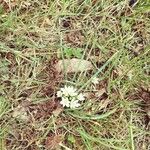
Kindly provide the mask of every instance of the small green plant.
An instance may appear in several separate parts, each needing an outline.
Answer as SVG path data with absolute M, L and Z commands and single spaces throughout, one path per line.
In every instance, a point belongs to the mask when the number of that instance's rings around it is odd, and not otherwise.
M 1 60 L 0 65 L 0 67 L 1 75 L 5 73 L 7 73 L 8 69 L 9 62 L 5 60 Z
M 2 6 L 0 6 L 0 14 L 3 14 L 4 11 Z
M 75 144 L 76 141 L 74 136 L 72 135 L 68 135 L 68 140 L 71 144 Z
M 81 57 L 82 59 L 83 51 L 83 50 L 79 48 L 64 48 L 64 56 L 67 58 L 75 57 L 80 59 Z
M 7 102 L 4 97 L 0 96 L 0 107 L 1 105 L 0 110 L 0 118 L 5 114 L 8 109 L 9 106 Z

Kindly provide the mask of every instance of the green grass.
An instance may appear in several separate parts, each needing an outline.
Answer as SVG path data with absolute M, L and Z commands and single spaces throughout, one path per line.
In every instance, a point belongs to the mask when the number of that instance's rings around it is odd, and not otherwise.
M 146 113 L 144 104 L 148 105 L 150 102 L 142 97 L 141 89 L 149 90 L 150 76 L 149 58 L 150 52 L 150 20 L 149 16 L 150 8 L 150 2 L 145 0 L 143 1 L 139 0 L 134 7 L 130 7 L 127 0 L 98 0 L 93 2 L 89 0 L 81 1 L 74 0 L 51 1 L 29 0 L 30 5 L 22 1 L 10 2 L 10 9 L 6 8 L 3 4 L 0 8 L 0 107 L 0 150 L 11 150 L 36 149 L 38 150 L 51 149 L 53 144 L 56 149 L 81 150 L 108 150 L 112 149 L 117 150 L 147 150 L 149 147 L 149 131 L 145 119 Z M 61 110 L 54 108 L 52 101 L 57 101 L 56 91 L 64 85 L 72 85 L 78 88 L 79 91 L 91 95 L 77 110 L 65 109 Z M 59 75 L 54 67 L 55 61 L 62 59 L 70 59 L 73 58 L 78 58 L 87 60 L 93 63 L 94 69 L 89 72 L 80 72 L 69 74 L 65 70 Z M 19 106 L 24 107 L 29 117 L 31 117 L 29 122 L 24 121 L 13 117 L 13 114 Z M 94 91 L 99 91 L 104 88 L 107 96 L 96 97 Z M 99 78 L 100 84 L 93 88 L 91 81 L 95 76 Z M 46 104 L 47 100 L 52 102 L 44 107 L 41 103 Z M 49 111 L 47 117 L 43 108 Z M 40 117 L 33 115 L 37 111 Z M 49 144 L 45 144 L 49 136 Z M 64 23 L 69 24 L 66 28 Z M 61 140 L 57 136 L 61 135 Z

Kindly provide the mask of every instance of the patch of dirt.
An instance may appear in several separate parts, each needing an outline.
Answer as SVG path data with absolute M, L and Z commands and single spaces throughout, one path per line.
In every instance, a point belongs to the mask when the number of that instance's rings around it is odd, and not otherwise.
M 139 95 L 146 104 L 150 104 L 150 91 L 146 90 L 142 88 L 139 93 Z
M 43 129 L 47 127 L 49 125 L 45 123 L 40 129 L 40 124 L 42 124 L 47 121 L 50 117 L 52 115 L 58 110 L 59 110 L 59 114 L 58 112 L 57 117 L 63 110 L 60 104 L 59 105 L 59 101 L 55 100 L 55 101 L 50 100 L 48 101 L 36 104 L 34 104 L 30 102 L 27 101 L 23 103 L 19 107 L 20 110 L 24 109 L 24 113 L 26 112 L 28 119 L 29 120 L 21 119 L 23 116 L 15 117 L 12 125 L 10 125 L 11 127 L 11 129 L 7 137 L 6 138 L 6 145 L 8 149 L 9 150 L 13 149 L 14 148 L 18 148 L 21 150 L 26 150 L 28 149 L 35 150 L 39 149 L 39 145 L 44 143 L 43 142 L 45 139 L 44 145 L 42 146 L 46 146 L 48 148 L 55 148 L 56 144 L 58 147 L 59 142 L 61 142 L 62 137 L 58 135 L 54 136 L 49 136 L 49 133 L 44 139 L 40 140 L 41 136 L 42 138 L 43 132 L 42 134 Z
M 45 80 L 47 84 L 45 87 L 44 85 L 41 91 L 42 94 L 43 92 L 43 96 L 48 96 L 52 97 L 54 95 L 56 88 L 57 86 L 58 88 L 58 84 L 60 84 L 63 78 L 63 75 L 58 72 L 55 67 L 55 65 L 58 61 L 59 60 L 55 57 L 50 61 L 52 62 L 47 62 L 47 64 L 45 68 L 43 70 L 41 74 L 42 75 L 39 75 L 40 80 Z
M 9 12 L 10 10 L 8 3 L 4 0 L 0 0 L 0 4 L 2 7 L 4 11 Z
M 144 104 L 143 108 L 146 114 L 145 118 L 145 122 L 146 126 L 148 126 L 149 129 L 150 127 L 150 91 L 142 89 L 139 94 L 140 98 L 143 100 Z
M 67 43 L 72 46 L 83 47 L 85 44 L 85 38 L 82 32 L 83 31 L 73 31 L 66 33 L 64 36 L 64 42 Z
M 43 121 L 49 119 L 49 118 L 52 114 L 57 113 L 59 115 L 63 110 L 62 106 L 60 104 L 59 100 L 57 98 L 51 99 L 47 101 L 41 102 L 35 104 L 31 102 L 24 99 L 12 112 L 13 112 L 13 117 L 14 115 L 14 114 L 19 113 L 20 110 L 20 115 L 22 110 L 24 112 L 21 114 L 26 114 L 26 117 L 29 118 L 27 121 L 21 119 L 23 122 L 28 123 Z M 18 117 L 14 117 L 17 119 Z M 20 119 L 22 116 L 19 117 Z
M 11 64 L 7 67 L 12 68 L 15 66 L 16 62 L 14 54 L 10 52 L 0 52 L 0 59 L 5 59 L 9 61 L 10 63 Z
M 141 100 L 141 104 L 140 105 L 142 109 L 145 113 L 145 124 L 147 128 L 150 128 L 150 93 L 149 89 L 142 88 L 138 88 L 140 89 L 136 90 L 136 93 L 131 95 L 129 98 L 129 99 L 136 100 Z
M 68 18 L 62 19 L 61 23 L 60 23 L 62 28 L 65 29 L 69 29 L 73 28 L 72 24 L 72 20 L 69 16 Z
M 42 121 L 47 119 L 52 115 L 53 111 L 57 109 L 57 108 L 61 108 L 61 106 L 59 102 L 60 101 L 56 101 L 50 100 L 51 101 L 44 102 L 40 104 L 33 104 L 29 106 L 28 106 L 30 114 L 32 114 L 32 118 L 35 120 L 39 121 L 43 120 Z
M 11 113 L 13 114 L 9 117 L 13 118 L 13 122 L 11 122 L 10 129 L 11 127 L 11 132 L 9 132 L 6 138 L 6 146 L 8 150 L 14 149 L 25 150 L 38 150 L 40 145 L 49 149 L 55 148 L 56 144 L 58 146 L 59 142 L 61 142 L 61 135 L 54 135 L 50 136 L 49 134 L 45 136 L 42 140 L 41 138 L 43 135 L 43 130 L 48 127 L 47 120 L 53 115 L 59 118 L 59 116 L 63 110 L 62 106 L 60 105 L 59 100 L 60 99 L 56 98 L 55 91 L 62 79 L 62 78 L 61 74 L 57 72 L 55 68 L 53 67 L 56 62 L 57 62 L 57 58 L 53 58 L 51 62 L 47 62 L 46 66 L 41 72 L 38 77 L 39 80 L 44 82 L 47 84 L 42 87 L 41 86 L 41 91 L 38 92 L 43 94 L 39 94 L 41 99 L 42 98 L 49 97 L 49 100 L 37 103 L 30 101 L 30 96 L 34 90 L 35 89 L 30 89 L 26 91 L 22 91 L 19 96 L 19 99 L 14 106 L 14 110 Z
M 102 82 L 101 80 L 97 86 L 97 90 L 98 90 L 96 94 L 95 92 L 96 95 L 94 96 L 98 97 L 98 100 L 105 100 L 109 97 L 108 96 L 106 89 L 108 82 L 107 84 L 107 80 L 102 80 Z
M 28 10 L 34 7 L 33 6 L 37 5 L 35 4 L 37 3 L 32 2 L 32 3 L 24 1 L 16 0 L 10 0 L 12 1 L 8 0 L 0 0 L 0 4 L 1 4 L 4 11 L 4 12 L 9 13 L 13 10 L 17 9 L 24 12 L 26 10 L 30 11 Z
M 25 150 L 37 150 L 38 148 L 36 144 L 37 136 L 37 134 L 34 128 L 30 126 L 20 127 L 13 124 L 12 126 L 12 130 L 11 133 L 9 133 L 6 139 L 6 142 L 5 143 L 8 150 L 14 149 Z

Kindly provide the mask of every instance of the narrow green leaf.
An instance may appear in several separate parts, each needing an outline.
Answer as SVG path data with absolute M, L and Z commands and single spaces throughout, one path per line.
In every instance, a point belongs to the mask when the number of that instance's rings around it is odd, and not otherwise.
M 104 114 L 100 115 L 90 115 L 92 116 L 83 114 L 80 112 L 76 113 L 76 114 L 71 112 L 67 112 L 74 117 L 82 119 L 91 120 L 95 120 L 104 119 L 111 115 L 112 114 L 116 112 L 116 109 L 114 109 Z

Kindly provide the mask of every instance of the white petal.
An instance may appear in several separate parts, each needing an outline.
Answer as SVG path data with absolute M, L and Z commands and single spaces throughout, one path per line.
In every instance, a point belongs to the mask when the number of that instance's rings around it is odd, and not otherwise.
M 62 104 L 64 108 L 65 106 L 68 107 L 69 107 L 70 103 L 71 102 L 67 99 L 69 98 L 63 98 L 62 96 L 62 101 L 61 99 L 60 104 Z
M 62 93 L 63 94 L 61 91 L 57 91 L 57 97 L 62 97 Z
M 85 98 L 83 94 L 81 92 L 77 97 L 78 100 L 83 101 L 85 100 Z
M 70 108 L 73 108 L 71 109 L 79 107 L 81 104 L 77 101 L 79 100 L 74 100 L 76 101 L 71 101 L 70 104 Z
M 69 86 L 68 89 L 67 89 L 70 96 L 75 96 L 79 93 L 76 92 L 76 88 L 72 87 L 74 86 Z
M 70 92 L 69 95 L 73 97 L 73 96 L 77 96 L 79 94 L 76 92 Z
M 66 85 L 64 88 L 61 88 L 62 93 L 66 96 L 70 96 L 69 95 Z

